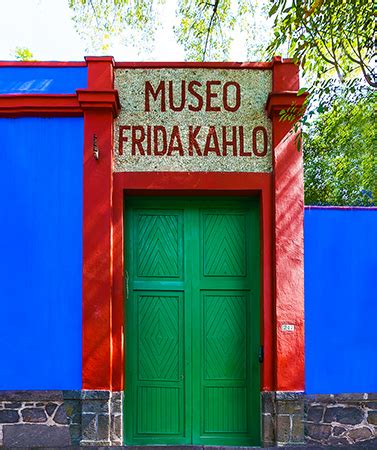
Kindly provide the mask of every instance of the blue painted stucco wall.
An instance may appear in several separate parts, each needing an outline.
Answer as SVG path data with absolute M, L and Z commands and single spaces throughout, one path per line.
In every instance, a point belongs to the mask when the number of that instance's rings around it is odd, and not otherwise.
M 83 118 L 18 118 L 0 120 L 0 348 L 2 352 L 0 360 L 0 389 L 81 389 L 82 329 L 81 303 L 82 295 L 82 196 Z M 376 334 L 377 318 L 376 261 L 377 209 L 354 209 L 310 208 L 305 210 L 305 318 L 306 340 L 306 392 L 314 394 L 364 392 L 377 392 L 377 341 Z M 73 93 L 79 88 L 87 87 L 87 67 L 0 67 L 0 93 L 18 94 L 23 93 L 60 94 Z
M 87 67 L 76 66 L 72 67 L 25 67 L 19 66 L 17 67 L 0 67 L 0 94 L 66 94 L 75 93 L 77 88 L 87 88 Z
M 377 392 L 377 290 L 376 286 L 377 274 L 377 209 L 344 209 L 321 208 L 305 210 L 305 323 L 306 345 L 306 392 L 313 394 Z
M 81 389 L 81 352 L 82 236 L 82 198 L 83 118 L 18 118 L 14 119 L 0 119 L 0 230 L 0 350 L 0 389 Z

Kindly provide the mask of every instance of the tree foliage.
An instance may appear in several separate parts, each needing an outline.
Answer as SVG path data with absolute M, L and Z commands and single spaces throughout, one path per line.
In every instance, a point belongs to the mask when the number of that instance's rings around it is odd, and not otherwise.
M 377 194 L 377 154 L 375 150 L 377 135 L 377 130 L 374 124 L 374 111 L 377 99 L 376 92 L 370 91 L 364 92 L 364 96 L 356 103 L 341 99 L 337 100 L 328 111 L 321 113 L 309 127 L 305 141 L 304 154 L 305 204 L 335 205 L 356 205 L 371 206 L 376 204 Z
M 375 129 L 372 125 L 376 82 L 374 40 L 374 24 L 376 15 L 371 0 L 177 0 L 175 36 L 184 49 L 187 60 L 228 60 L 233 39 L 237 45 L 243 42 L 249 49 L 248 58 L 266 59 L 275 54 L 280 54 L 301 62 L 306 88 L 300 91 L 309 91 L 306 111 L 300 123 L 304 142 L 305 182 L 306 202 L 313 204 L 373 204 L 376 198 L 376 181 Z M 109 51 L 113 37 L 122 35 L 124 43 L 130 43 L 143 47 L 152 44 L 154 34 L 164 15 L 164 9 L 169 0 L 69 0 L 77 29 L 87 42 L 88 51 Z M 282 113 L 282 119 L 294 119 L 300 111 L 293 106 Z M 269 24 L 274 34 L 269 35 Z M 298 141 L 300 151 L 302 141 Z
M 268 48 L 270 55 L 277 53 L 285 48 L 289 56 L 300 62 L 304 70 L 317 80 L 334 75 L 343 83 L 361 74 L 366 82 L 373 87 L 377 87 L 375 68 L 374 34 L 376 13 L 370 0 L 274 0 L 269 14 L 274 17 L 274 38 Z
M 148 48 L 153 41 L 154 32 L 158 24 L 158 16 L 159 8 L 166 2 L 163 0 L 69 0 L 69 5 L 73 13 L 73 18 L 77 32 L 79 33 L 84 40 L 86 47 L 86 51 L 90 53 L 106 53 L 111 49 L 115 41 L 121 36 L 124 44 L 127 45 L 131 44 L 143 48 Z
M 16 60 L 21 61 L 34 61 L 35 59 L 33 53 L 26 47 L 16 47 L 14 52 Z
M 229 60 L 230 46 L 236 38 L 246 44 L 248 51 L 248 57 L 260 58 L 267 45 L 267 41 L 263 37 L 270 37 L 266 26 L 262 28 L 262 24 L 257 22 L 256 18 L 260 20 L 262 15 L 267 16 L 267 10 L 263 7 L 265 2 L 258 0 L 239 0 L 235 2 L 231 0 L 215 0 L 211 1 L 201 0 L 178 0 L 177 14 L 179 19 L 179 25 L 174 29 L 179 43 L 183 46 L 187 59 L 200 61 L 211 60 Z

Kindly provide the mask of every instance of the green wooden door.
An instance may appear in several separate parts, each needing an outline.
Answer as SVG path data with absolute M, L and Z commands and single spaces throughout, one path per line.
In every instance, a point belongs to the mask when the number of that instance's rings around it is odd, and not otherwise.
M 156 197 L 152 198 L 126 198 L 126 304 L 126 382 L 125 405 L 125 443 L 138 445 L 165 444 L 258 445 L 260 441 L 259 370 L 258 356 L 259 344 L 259 221 L 258 202 L 254 199 L 219 199 L 167 198 Z

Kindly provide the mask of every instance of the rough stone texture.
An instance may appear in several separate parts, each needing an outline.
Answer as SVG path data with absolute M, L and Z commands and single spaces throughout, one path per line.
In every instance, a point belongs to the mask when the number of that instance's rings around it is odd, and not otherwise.
M 19 415 L 17 411 L 11 410 L 1 410 L 0 413 L 0 423 L 15 423 L 19 421 Z
M 46 406 L 46 411 L 49 416 L 51 416 L 53 414 L 57 407 L 57 405 L 53 403 L 48 403 Z
M 348 424 L 355 425 L 361 423 L 364 417 L 364 412 L 356 407 L 328 407 L 325 413 L 324 418 L 324 423 L 338 422 L 344 424 Z
M 34 402 L 30 404 L 32 405 L 36 402 L 42 401 L 44 402 L 48 400 L 51 401 L 63 401 L 63 395 L 62 391 L 36 390 L 31 391 L 17 390 L 6 391 L 2 390 L 0 393 L 0 402 L 13 402 L 17 401 L 26 402 Z
M 63 404 L 59 406 L 54 416 L 54 420 L 57 424 L 64 425 L 68 424 L 67 415 L 64 405 L 65 404 Z
M 104 391 L 63 391 L 58 396 L 55 392 L 51 395 L 47 392 L 45 402 L 41 393 L 46 391 L 38 391 L 34 402 L 30 392 L 24 394 L 28 401 L 23 401 L 20 392 L 5 393 L 3 401 L 0 390 L 0 445 L 13 446 L 37 446 L 60 447 L 68 445 L 113 446 L 121 446 L 123 442 L 123 393 Z M 326 446 L 352 445 L 356 448 L 377 448 L 377 414 L 375 394 L 329 395 L 306 396 L 302 393 L 263 392 L 261 396 L 262 412 L 262 444 L 266 447 L 295 445 L 297 449 L 305 442 L 311 448 Z
M 368 414 L 367 419 L 368 423 L 375 425 L 377 425 L 377 411 L 369 411 Z
M 291 426 L 291 419 L 289 415 L 277 415 L 276 418 L 276 439 L 278 444 L 282 444 L 287 443 L 290 441 Z
M 314 406 L 310 408 L 307 414 L 307 419 L 308 421 L 318 423 L 322 421 L 324 409 L 322 406 Z
M 307 396 L 305 400 L 305 432 L 307 442 L 311 444 L 324 445 L 342 445 L 349 444 L 351 445 L 374 448 L 377 437 L 377 427 L 374 426 L 373 420 L 377 419 L 377 411 L 375 399 L 375 394 L 362 393 L 360 394 L 353 393 L 349 394 L 322 395 Z
M 317 424 L 312 424 L 308 423 L 307 425 L 306 423 L 306 434 L 311 438 L 320 441 L 326 440 L 330 437 L 331 433 L 331 426 L 329 425 Z
M 190 81 L 198 81 L 203 85 L 196 90 L 201 93 L 205 93 L 206 82 L 214 79 L 213 71 L 202 69 L 122 69 L 118 68 L 115 72 L 115 87 L 119 92 L 122 108 L 114 127 L 115 137 L 114 142 L 116 146 L 119 141 L 119 126 L 144 126 L 165 126 L 167 133 L 167 143 L 169 143 L 173 126 L 179 126 L 183 155 L 179 155 L 179 151 L 173 151 L 171 155 L 156 156 L 146 154 L 141 157 L 139 149 L 132 156 L 131 145 L 131 131 L 127 131 L 128 142 L 124 144 L 123 155 L 119 155 L 118 148 L 114 149 L 114 172 L 141 171 L 177 171 L 256 172 L 270 172 L 272 168 L 271 147 L 271 123 L 266 114 L 265 106 L 272 84 L 272 75 L 270 70 L 246 70 L 216 69 L 216 80 L 220 80 L 222 84 L 213 88 L 213 92 L 220 94 L 213 98 L 213 106 L 221 107 L 221 111 L 206 111 L 204 98 L 204 107 L 199 111 L 189 111 L 187 103 L 197 104 L 195 99 L 188 92 L 186 107 L 181 111 L 172 111 L 167 104 L 166 111 L 162 112 L 160 102 L 151 100 L 150 112 L 145 112 L 145 84 L 148 80 L 155 90 L 161 81 L 165 81 L 166 90 L 171 79 L 173 83 L 174 103 L 178 104 L 181 97 L 182 80 L 186 81 L 186 87 Z M 251 152 L 252 156 L 233 156 L 233 149 L 228 145 L 226 156 L 220 156 L 211 150 L 207 156 L 199 156 L 194 148 L 192 156 L 189 156 L 189 126 L 201 127 L 197 136 L 198 147 L 203 150 L 211 126 L 215 127 L 221 154 L 223 154 L 222 143 L 222 126 L 226 127 L 227 141 L 232 140 L 232 127 L 244 126 L 245 153 L 252 150 L 252 129 L 262 125 L 268 132 L 268 148 L 266 156 L 258 157 Z M 225 111 L 222 105 L 223 84 L 229 81 L 238 82 L 241 90 L 241 103 L 239 109 L 234 112 Z M 229 103 L 235 105 L 234 89 L 229 90 Z M 214 148 L 214 137 L 210 141 L 210 145 Z M 151 148 L 153 153 L 153 132 Z M 147 153 L 145 143 L 147 139 L 144 139 L 144 148 Z M 165 98 L 169 104 L 169 94 Z M 175 138 L 173 146 L 178 146 Z M 237 142 L 239 137 L 237 130 Z
M 297 392 L 262 392 L 262 442 L 263 446 L 293 444 L 304 443 L 304 426 L 303 422 L 304 412 L 304 394 Z
M 264 446 L 269 446 L 274 444 L 275 442 L 275 425 L 273 420 L 273 416 L 270 414 L 263 414 L 262 417 L 262 441 Z
M 98 445 L 122 445 L 122 414 L 123 392 L 94 391 L 0 391 L 0 445 L 13 446 L 31 445 L 35 446 Z
M 26 408 L 21 411 L 22 417 L 24 422 L 34 422 L 32 423 L 46 422 L 47 418 L 45 412 L 43 408 Z
M 23 446 L 27 447 L 38 446 L 50 446 L 48 447 L 57 446 L 62 447 L 71 445 L 71 440 L 69 431 L 67 427 L 49 426 L 42 424 L 19 424 L 15 425 L 5 425 L 3 428 L 3 445 L 8 447 Z

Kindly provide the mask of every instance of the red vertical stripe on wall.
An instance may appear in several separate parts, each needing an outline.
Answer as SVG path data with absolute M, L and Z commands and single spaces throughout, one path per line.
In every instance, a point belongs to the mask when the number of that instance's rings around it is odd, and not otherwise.
M 299 75 L 298 66 L 290 62 L 284 62 L 279 58 L 275 58 L 273 69 L 273 90 L 269 97 L 273 127 L 273 158 L 274 210 L 275 233 L 274 240 L 275 279 L 276 339 L 276 390 L 285 391 L 299 391 L 304 390 L 304 276 L 303 253 L 303 215 L 304 211 L 303 168 L 302 152 L 298 151 L 295 136 L 292 132 L 292 123 L 280 120 L 279 112 L 284 108 L 288 108 L 292 103 L 302 104 L 303 98 L 296 95 L 299 85 Z M 294 325 L 294 331 L 283 331 L 283 325 Z
M 83 389 L 111 389 L 111 361 L 112 353 L 111 330 L 111 301 L 112 279 L 111 247 L 112 217 L 111 205 L 112 195 L 112 166 L 113 112 L 110 106 L 94 104 L 87 103 L 84 107 L 84 171 L 83 242 Z M 88 91 L 95 95 L 97 90 L 102 92 L 113 89 L 113 58 L 87 58 L 88 70 Z M 99 150 L 99 160 L 94 158 L 94 146 Z

